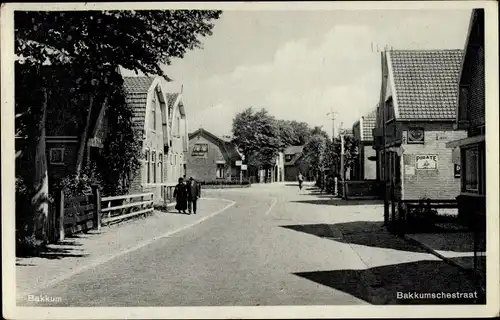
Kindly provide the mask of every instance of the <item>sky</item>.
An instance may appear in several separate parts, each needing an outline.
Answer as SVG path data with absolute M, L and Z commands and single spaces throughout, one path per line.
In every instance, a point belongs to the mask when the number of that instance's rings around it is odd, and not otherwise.
M 435 10 L 431 11 L 403 10 L 336 10 L 324 11 L 227 11 L 216 21 L 212 36 L 203 38 L 203 48 L 188 52 L 183 59 L 176 59 L 164 69 L 173 80 L 171 91 L 179 90 L 182 85 L 190 132 L 201 127 L 217 135 L 230 135 L 232 120 L 237 113 L 249 107 L 266 109 L 278 119 L 305 121 L 312 127 L 321 125 L 330 134 L 332 130 L 332 119 L 326 114 L 332 111 L 336 112 L 335 128 L 350 128 L 355 121 L 375 108 L 380 94 L 381 70 L 380 54 L 376 49 L 386 46 L 401 50 L 412 49 L 464 49 L 471 10 Z

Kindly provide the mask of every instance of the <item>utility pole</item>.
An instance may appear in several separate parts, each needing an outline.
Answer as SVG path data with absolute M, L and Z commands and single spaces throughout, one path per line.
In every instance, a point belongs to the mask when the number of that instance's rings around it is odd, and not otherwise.
M 336 153 L 335 152 L 335 115 L 338 113 L 332 110 L 330 112 L 325 115 L 330 116 L 331 116 L 332 124 L 332 154 Z M 334 185 L 334 195 L 337 195 L 338 191 L 337 180 L 335 177 L 335 169 L 336 171 L 335 163 L 332 163 L 331 173 L 333 177 Z
M 335 114 L 336 116 L 337 112 L 333 111 L 333 110 L 326 114 L 327 116 L 331 116 L 332 124 L 332 142 L 335 143 Z

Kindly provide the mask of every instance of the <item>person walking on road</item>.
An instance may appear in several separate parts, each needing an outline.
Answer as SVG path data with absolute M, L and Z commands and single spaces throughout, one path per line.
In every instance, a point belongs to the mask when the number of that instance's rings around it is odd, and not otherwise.
M 303 178 L 302 174 L 299 172 L 298 176 L 299 190 L 302 190 Z
M 195 215 L 196 214 L 197 208 L 197 200 L 200 198 L 201 194 L 201 185 L 192 177 L 190 177 L 188 184 L 188 211 L 190 215 L 192 211 Z
M 181 210 L 184 213 L 186 213 L 187 208 L 188 190 L 187 186 L 184 182 L 184 180 L 182 177 L 178 179 L 178 183 L 175 188 L 174 191 L 173 195 L 176 199 L 176 204 L 175 208 L 180 214 Z

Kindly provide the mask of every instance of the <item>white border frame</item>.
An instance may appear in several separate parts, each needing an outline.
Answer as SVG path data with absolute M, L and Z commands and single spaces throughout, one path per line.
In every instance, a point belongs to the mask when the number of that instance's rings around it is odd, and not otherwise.
M 14 195 L 14 183 L 15 179 L 13 167 L 15 160 L 14 135 L 13 68 L 11 63 L 14 51 L 13 10 L 70 10 L 74 9 L 85 10 L 122 9 L 213 9 L 258 11 L 263 10 L 277 11 L 284 10 L 339 10 L 343 9 L 358 10 L 402 9 L 409 10 L 434 9 L 443 10 L 485 8 L 486 32 L 485 68 L 486 72 L 486 117 L 488 125 L 487 136 L 492 143 L 487 146 L 488 154 L 486 161 L 489 175 L 494 176 L 498 174 L 499 157 L 498 152 L 498 120 L 498 7 L 498 3 L 493 1 L 387 1 L 311 2 L 274 3 L 270 2 L 231 2 L 219 3 L 213 2 L 157 3 L 6 3 L 1 8 L 1 66 L 2 138 L 1 143 L 2 165 L 2 212 L 12 212 Z M 15 283 L 14 246 L 8 244 L 13 242 L 15 229 L 13 215 L 2 214 L 3 266 L 3 292 L 4 314 L 6 318 L 27 319 L 83 319 L 104 318 L 113 319 L 174 318 L 246 318 L 250 319 L 263 318 L 306 318 L 375 317 L 402 318 L 411 317 L 415 314 L 428 314 L 435 318 L 493 316 L 499 314 L 499 261 L 498 246 L 499 222 L 498 205 L 499 183 L 498 179 L 487 179 L 487 233 L 495 241 L 487 241 L 488 304 L 483 306 L 456 305 L 452 306 L 355 306 L 270 306 L 248 307 L 167 307 L 107 308 L 47 308 L 15 307 Z

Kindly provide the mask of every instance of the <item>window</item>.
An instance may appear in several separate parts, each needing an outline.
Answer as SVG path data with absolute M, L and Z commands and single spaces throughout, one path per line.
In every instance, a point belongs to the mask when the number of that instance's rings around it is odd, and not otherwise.
M 151 105 L 150 120 L 150 128 L 154 130 L 156 130 L 156 98 L 153 98 Z
M 195 144 L 193 147 L 192 153 L 191 155 L 195 157 L 207 157 L 208 155 L 208 144 Z
M 463 155 L 462 159 L 463 163 L 462 165 L 463 173 L 463 186 L 462 184 L 463 191 L 468 192 L 479 193 L 479 166 L 480 160 L 479 155 L 479 151 L 478 147 L 472 147 L 463 149 Z
M 147 169 L 146 178 L 147 183 L 150 183 L 150 167 L 149 154 L 149 150 L 146 150 L 145 155 L 145 165 Z
M 158 164 L 160 171 L 159 169 L 160 173 L 160 183 L 163 183 L 164 179 L 163 174 L 163 157 L 161 153 L 159 153 L 158 158 Z
M 64 164 L 64 148 L 51 148 L 49 152 L 50 165 L 51 164 Z
M 219 179 L 225 178 L 224 177 L 224 164 L 217 164 L 216 178 Z
M 156 155 L 154 150 L 151 154 L 151 158 L 152 174 L 153 180 L 152 178 L 153 183 L 156 183 Z

